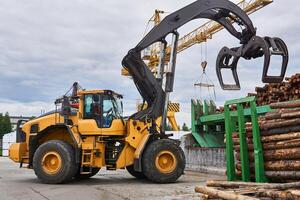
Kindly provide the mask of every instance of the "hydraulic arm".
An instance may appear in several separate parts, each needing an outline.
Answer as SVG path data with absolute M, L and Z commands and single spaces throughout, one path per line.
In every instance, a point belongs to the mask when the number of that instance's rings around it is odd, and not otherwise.
M 233 48 L 223 47 L 218 54 L 216 65 L 216 71 L 222 89 L 233 90 L 241 89 L 237 73 L 237 64 L 240 57 L 250 59 L 264 56 L 264 64 L 263 68 L 262 81 L 268 83 L 281 82 L 284 77 L 288 60 L 288 51 L 284 42 L 278 38 L 262 37 L 256 36 L 256 30 L 247 14 L 243 10 L 233 3 L 227 0 L 199 0 L 171 14 L 166 17 L 145 36 L 135 48 L 131 49 L 124 58 L 122 62 L 123 67 L 126 68 L 132 77 L 136 86 L 144 100 L 148 105 L 147 109 L 138 112 L 131 116 L 131 118 L 138 119 L 149 119 L 154 121 L 161 116 L 163 117 L 160 129 L 163 134 L 164 130 L 166 107 L 169 100 L 169 93 L 173 91 L 173 86 L 175 74 L 176 62 L 176 53 L 177 43 L 179 36 L 177 29 L 192 20 L 201 18 L 205 18 L 213 20 L 221 24 L 232 35 L 240 41 L 241 46 Z M 161 42 L 164 48 L 160 57 L 159 75 L 156 79 L 141 57 L 141 51 L 156 42 Z M 281 72 L 279 76 L 269 76 L 268 71 L 271 55 L 278 55 L 282 56 L 282 61 Z M 166 38 L 170 34 L 174 35 L 173 36 L 169 71 L 165 72 L 164 67 L 165 55 L 167 44 Z M 224 84 L 221 71 L 223 69 L 231 69 L 235 84 Z M 232 20 L 241 28 L 237 30 L 231 23 Z M 166 72 L 165 88 L 163 88 L 164 76 Z

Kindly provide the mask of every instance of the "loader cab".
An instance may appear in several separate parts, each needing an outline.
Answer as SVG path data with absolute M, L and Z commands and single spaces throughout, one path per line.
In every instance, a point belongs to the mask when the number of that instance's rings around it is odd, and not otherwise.
M 123 134 L 124 125 L 123 118 L 123 112 L 122 95 L 121 95 L 109 90 L 94 90 L 92 91 L 84 91 L 80 92 L 80 106 L 79 108 L 80 112 L 78 122 L 79 127 L 81 134 L 103 134 L 107 133 L 109 136 L 113 131 L 116 133 Z M 122 131 L 119 130 L 121 126 Z

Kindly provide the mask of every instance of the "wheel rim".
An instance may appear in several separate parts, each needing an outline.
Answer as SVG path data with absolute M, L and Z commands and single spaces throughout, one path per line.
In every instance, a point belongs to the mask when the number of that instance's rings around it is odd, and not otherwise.
M 168 151 L 161 151 L 156 157 L 155 164 L 157 169 L 162 173 L 169 173 L 173 172 L 176 167 L 177 163 L 177 160 L 175 156 L 172 152 Z
M 55 174 L 61 169 L 62 165 L 62 161 L 61 157 L 58 153 L 54 151 L 49 151 L 51 152 L 48 152 L 43 156 L 42 163 L 43 170 L 48 174 Z

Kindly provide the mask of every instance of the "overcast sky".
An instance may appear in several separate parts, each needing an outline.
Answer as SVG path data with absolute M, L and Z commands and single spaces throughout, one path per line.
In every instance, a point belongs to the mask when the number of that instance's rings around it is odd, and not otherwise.
M 130 0 L 115 1 L 109 0 L 72 0 L 67 1 L 55 0 L 30 0 L 26 1 L 10 0 L 0 0 L 0 112 L 8 112 L 12 115 L 39 115 L 42 109 L 47 111 L 53 109 L 55 98 L 64 94 L 74 81 L 78 81 L 85 89 L 112 89 L 124 95 L 124 107 L 127 114 L 134 112 L 136 100 L 140 98 L 132 81 L 120 75 L 121 61 L 129 49 L 134 47 L 141 39 L 145 30 L 146 24 L 156 8 L 169 12 L 172 12 L 194 1 L 191 0 L 176 1 L 172 0 L 154 0 L 150 1 Z M 258 35 L 278 36 L 285 40 L 289 48 L 290 58 L 287 75 L 290 75 L 298 71 L 299 57 L 296 56 L 300 48 L 299 38 L 300 30 L 299 22 L 300 4 L 297 0 L 274 0 L 274 2 L 250 16 L 258 30 Z M 207 44 L 207 58 L 208 62 L 207 73 L 210 79 L 216 84 L 217 104 L 222 105 L 226 99 L 239 98 L 254 90 L 255 86 L 262 85 L 261 81 L 262 65 L 261 61 L 242 61 L 238 69 L 242 91 L 222 91 L 219 86 L 215 72 L 215 65 L 216 55 L 223 46 L 232 47 L 238 45 L 238 41 L 225 31 L 215 34 Z M 178 55 L 177 64 L 177 69 L 174 92 L 170 99 L 181 103 L 181 112 L 176 115 L 180 125 L 184 122 L 190 123 L 190 98 L 199 97 L 199 91 L 195 90 L 193 85 L 200 77 L 201 45 L 196 45 Z M 199 20 L 179 29 L 182 36 L 203 23 L 203 20 Z

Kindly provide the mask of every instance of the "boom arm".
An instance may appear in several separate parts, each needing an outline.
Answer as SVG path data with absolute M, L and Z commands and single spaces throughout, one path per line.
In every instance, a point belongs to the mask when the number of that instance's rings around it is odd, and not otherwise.
M 127 69 L 142 97 L 147 102 L 148 108 L 135 113 L 132 117 L 136 119 L 149 118 L 153 120 L 161 116 L 165 117 L 166 106 L 168 102 L 168 94 L 173 91 L 173 86 L 176 62 L 176 52 L 178 37 L 177 29 L 192 20 L 201 18 L 205 18 L 213 20 L 219 23 L 226 28 L 226 30 L 239 40 L 242 45 L 241 47 L 230 49 L 226 47 L 222 48 L 218 56 L 216 67 L 219 80 L 223 89 L 239 89 L 239 84 L 236 71 L 237 62 L 240 57 L 248 59 L 265 56 L 264 72 L 268 70 L 269 61 L 271 53 L 274 52 L 278 55 L 283 55 L 282 74 L 278 77 L 268 77 L 263 72 L 263 81 L 268 82 L 275 82 L 282 81 L 284 76 L 288 58 L 287 49 L 283 41 L 279 39 L 268 38 L 268 37 L 263 38 L 256 36 L 256 31 L 250 19 L 243 10 L 233 3 L 227 0 L 199 0 L 167 16 L 145 36 L 135 48 L 131 49 L 124 58 L 122 62 L 123 67 Z M 171 55 L 171 71 L 166 73 L 166 80 L 165 89 L 162 88 L 165 55 L 162 55 L 160 61 L 161 65 L 160 74 L 156 79 L 141 57 L 141 51 L 156 42 L 162 42 L 165 48 L 167 43 L 165 39 L 171 32 L 173 36 Z M 235 85 L 227 85 L 223 83 L 221 72 L 222 68 L 231 69 L 236 83 Z M 242 30 L 238 31 L 231 23 L 231 19 L 240 26 Z M 160 128 L 163 131 L 164 122 Z M 268 50 L 272 47 L 272 51 Z M 228 63 L 232 60 L 232 63 Z

